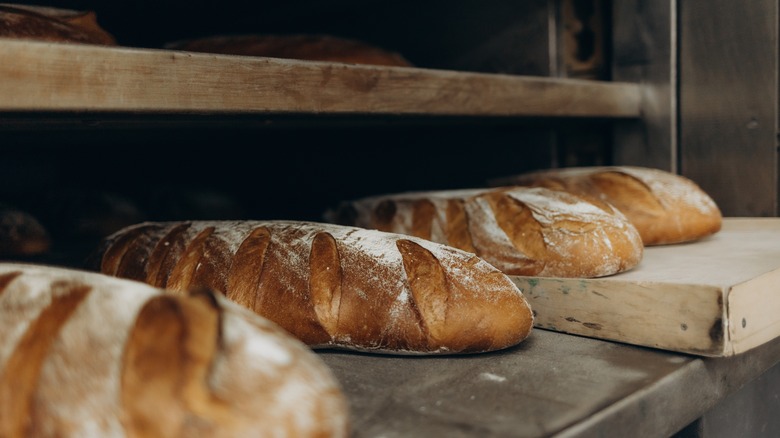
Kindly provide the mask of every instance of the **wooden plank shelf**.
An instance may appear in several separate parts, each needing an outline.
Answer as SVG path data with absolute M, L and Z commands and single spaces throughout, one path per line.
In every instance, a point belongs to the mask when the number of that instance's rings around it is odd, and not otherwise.
M 424 116 L 595 118 L 635 118 L 640 116 L 640 87 L 636 84 L 461 72 L 416 68 L 383 67 L 208 54 L 163 50 L 108 47 L 0 39 L 0 114 L 41 113 L 100 113 L 228 115 L 250 114 Z
M 713 236 L 693 243 L 646 248 L 642 262 L 633 270 L 610 277 L 591 279 L 546 278 L 513 276 L 515 282 L 528 298 L 536 315 L 535 326 L 557 331 L 705 356 L 732 356 L 754 348 L 780 336 L 780 218 L 727 218 L 721 231 Z

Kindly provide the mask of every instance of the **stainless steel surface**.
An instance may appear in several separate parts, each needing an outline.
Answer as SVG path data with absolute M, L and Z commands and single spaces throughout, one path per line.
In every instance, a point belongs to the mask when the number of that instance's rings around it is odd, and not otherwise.
M 677 116 L 676 83 L 677 79 L 676 50 L 677 25 L 676 18 L 677 0 L 652 1 L 632 0 L 613 1 L 612 23 L 613 27 L 613 80 L 638 83 L 643 85 L 640 104 L 642 115 L 641 120 L 616 123 L 614 130 L 613 163 L 621 165 L 642 165 L 677 172 Z
M 731 216 L 778 216 L 778 154 L 777 150 L 778 110 L 778 2 L 771 0 L 752 0 L 748 1 L 713 0 L 680 2 L 680 103 L 681 173 L 693 179 L 712 195 L 725 214 Z
M 780 361 L 780 339 L 739 356 L 726 359 L 697 359 L 689 356 L 557 333 L 536 329 L 525 342 L 515 348 L 491 354 L 441 357 L 401 357 L 331 352 L 319 353 L 341 382 L 350 402 L 354 437 L 462 437 L 485 436 L 540 437 L 547 436 L 618 436 L 647 437 L 668 436 L 680 430 L 721 400 Z

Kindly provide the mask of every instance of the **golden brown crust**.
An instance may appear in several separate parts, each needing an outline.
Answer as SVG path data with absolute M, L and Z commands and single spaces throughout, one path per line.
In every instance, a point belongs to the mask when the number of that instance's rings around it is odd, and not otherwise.
M 99 26 L 93 11 L 75 11 L 43 7 L 37 7 L 21 5 L 0 4 L 0 37 L 10 38 L 31 39 L 55 42 L 82 43 L 104 45 L 116 45 L 114 37 Z
M 447 315 L 448 301 L 451 294 L 445 273 L 438 261 L 429 251 L 409 240 L 401 239 L 396 243 L 402 256 L 404 266 L 410 286 L 416 309 L 421 320 L 421 328 L 434 345 L 446 339 Z
M 432 229 L 430 240 L 474 253 L 507 274 L 514 275 L 560 277 L 598 277 L 615 274 L 633 268 L 642 260 L 643 248 L 639 234 L 623 215 L 602 202 L 591 202 L 586 198 L 544 188 L 518 188 L 461 190 L 408 193 L 377 196 L 344 203 L 339 209 L 347 210 L 351 214 L 332 213 L 331 218 L 353 220 L 352 225 L 368 228 L 383 228 L 397 233 L 412 234 L 418 229 Z M 416 212 L 421 202 L 434 206 L 434 212 L 425 215 L 426 225 Z
M 160 295 L 151 299 L 143 306 L 129 335 L 124 354 L 124 366 L 121 372 L 122 414 L 123 424 L 129 436 L 145 437 L 150 436 L 166 437 L 213 434 L 213 417 L 229 416 L 229 409 L 223 401 L 214 398 L 206 385 L 210 366 L 217 349 L 220 311 L 216 302 L 206 299 L 185 299 L 181 297 Z M 186 421 L 193 416 L 209 419 L 199 422 Z M 166 421 L 159 421 L 161 413 L 165 413 Z
M 432 233 L 433 222 L 435 214 L 435 206 L 430 201 L 424 200 L 419 200 L 413 204 L 413 208 L 412 222 L 410 235 L 420 238 L 430 240 Z
M 193 222 L 188 224 L 187 249 L 167 268 L 172 272 L 167 287 L 182 291 L 195 285 L 213 288 L 223 287 L 227 297 L 274 321 L 307 344 L 316 347 L 329 347 L 408 354 L 477 352 L 505 348 L 521 341 L 530 333 L 533 318 L 527 302 L 511 280 L 474 255 L 422 240 L 369 230 L 314 223 L 270 221 L 266 222 L 230 221 L 224 222 Z M 125 245 L 124 232 L 152 247 L 160 244 L 136 233 L 140 229 L 149 230 L 152 236 L 166 236 L 155 231 L 157 226 L 169 231 L 182 228 L 181 222 L 143 225 L 120 232 L 109 240 Z M 103 266 L 114 266 L 110 259 L 121 255 L 109 247 L 104 254 Z M 144 271 L 162 273 L 161 267 L 135 266 L 127 272 Z M 121 271 L 107 272 L 122 277 Z M 464 313 L 454 309 L 473 309 Z M 157 259 L 147 257 L 146 264 Z
M 389 51 L 358 41 L 326 35 L 238 35 L 234 36 L 216 36 L 170 43 L 165 48 L 190 51 L 249 56 L 258 56 L 304 60 L 338 62 L 347 63 L 407 67 L 412 65 L 399 54 Z
M 31 323 L 18 343 L 17 347 L 5 363 L 0 374 L 0 436 L 19 437 L 34 435 L 35 417 L 33 403 L 38 376 L 49 348 L 57 333 L 88 294 L 91 288 L 86 285 L 54 283 L 51 289 L 60 289 L 61 293 L 54 295 L 51 304 Z
M 269 230 L 272 239 L 261 265 L 255 265 L 260 276 L 259 289 L 252 291 L 255 296 L 253 311 L 277 323 L 286 330 L 308 345 L 321 345 L 328 344 L 331 337 L 315 316 L 314 305 L 308 280 L 308 275 L 302 275 L 301 270 L 307 270 L 306 257 L 311 251 L 306 247 L 288 246 L 286 240 L 278 238 L 278 232 L 261 223 L 260 226 Z M 294 229 L 287 229 L 286 238 L 293 242 L 308 239 L 307 232 Z M 227 297 L 233 299 L 233 290 L 227 290 Z M 244 280 L 237 278 L 233 282 Z M 257 274 L 249 274 L 251 278 Z M 230 253 L 225 255 L 230 259 Z
M 544 260 L 547 250 L 541 224 L 533 218 L 533 213 L 529 207 L 518 200 L 499 192 L 486 194 L 485 197 L 490 205 L 498 225 L 509 238 L 514 246 L 534 260 Z
M 196 272 L 203 267 L 202 260 L 209 264 L 209 260 L 204 260 L 204 253 L 206 249 L 207 243 L 214 232 L 215 227 L 207 227 L 198 233 L 190 242 L 186 247 L 181 257 L 180 262 L 175 265 L 171 272 L 167 287 L 174 289 L 186 290 L 186 286 L 192 285 L 198 287 L 203 286 L 196 282 Z
M 131 241 L 126 241 L 120 262 L 116 269 L 127 274 L 126 278 L 140 281 L 144 281 L 148 274 L 142 267 L 146 265 L 146 261 L 152 254 L 154 247 L 148 246 L 148 241 L 155 240 L 160 237 L 160 228 L 151 230 L 136 230 L 136 238 Z
M 342 271 L 340 258 L 336 241 L 329 233 L 317 233 L 313 239 L 309 258 L 310 284 L 309 284 L 315 312 L 318 320 L 331 337 L 338 334 L 340 307 L 342 295 Z
M 85 272 L 32 265 L 0 264 L 0 319 L 4 323 L 0 343 L 0 436 L 124 436 L 209 437 L 253 436 L 260 430 L 271 436 L 348 436 L 347 403 L 329 369 L 307 348 L 273 324 L 206 290 L 175 296 L 143 284 Z
M 459 248 L 465 251 L 476 253 L 469 230 L 468 220 L 463 201 L 458 199 L 452 199 L 447 201 L 446 220 L 446 241 L 450 243 L 453 247 Z
M 190 225 L 182 224 L 172 229 L 162 238 L 157 243 L 149 257 L 149 270 L 147 273 L 146 282 L 150 285 L 161 288 L 166 288 L 173 266 L 185 249 L 185 234 Z
M 256 292 L 260 287 L 266 252 L 271 240 L 270 231 L 264 227 L 258 227 L 250 233 L 248 237 L 244 240 L 233 258 L 228 275 L 228 282 L 227 289 L 232 300 L 238 304 L 250 309 L 254 309 L 259 307 L 257 303 L 259 296 Z M 159 269 L 164 270 L 172 270 L 177 260 L 172 258 L 172 265 Z
M 106 246 L 105 250 L 111 252 L 110 257 L 104 258 L 100 261 L 100 270 L 110 275 L 113 273 L 118 272 L 128 250 L 135 253 L 134 259 L 143 259 L 143 253 L 144 247 L 139 247 L 136 243 L 139 238 L 143 239 L 147 232 L 150 234 L 155 234 L 160 230 L 159 226 L 145 224 L 131 230 L 126 235 L 117 236 L 116 240 L 109 239 L 105 242 Z M 140 272 L 127 273 L 133 276 L 140 276 Z M 125 266 L 132 266 L 129 263 Z M 134 246 L 135 250 L 131 251 Z
M 495 181 L 502 185 L 511 184 L 552 188 L 566 191 L 582 196 L 588 196 L 611 204 L 625 215 L 638 230 L 645 245 L 671 244 L 696 240 L 718 232 L 722 223 L 722 215 L 714 201 L 694 182 L 684 177 L 656 169 L 627 166 L 605 167 L 554 169 L 515 176 Z

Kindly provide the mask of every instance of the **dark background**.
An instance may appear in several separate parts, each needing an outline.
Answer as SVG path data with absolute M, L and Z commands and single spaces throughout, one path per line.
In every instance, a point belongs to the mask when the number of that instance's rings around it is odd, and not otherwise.
M 97 240 L 74 235 L 79 216 L 97 215 L 106 193 L 131 202 L 137 211 L 132 220 L 244 219 L 322 220 L 322 213 L 342 201 L 370 195 L 416 190 L 452 189 L 483 186 L 488 179 L 561 164 L 607 164 L 609 122 L 504 118 L 403 117 L 360 115 L 341 117 L 306 114 L 219 115 L 55 114 L 4 114 L 0 123 L 0 200 L 36 213 L 55 234 L 75 239 L 87 248 Z M 271 33 L 281 34 L 320 33 L 358 39 L 402 54 L 418 67 L 496 73 L 549 76 L 551 65 L 548 36 L 549 4 L 547 0 L 511 1 L 486 0 L 448 1 L 256 1 L 42 1 L 29 4 L 96 11 L 99 23 L 124 46 L 157 49 L 171 41 L 220 34 Z M 584 146 L 578 139 L 592 137 Z

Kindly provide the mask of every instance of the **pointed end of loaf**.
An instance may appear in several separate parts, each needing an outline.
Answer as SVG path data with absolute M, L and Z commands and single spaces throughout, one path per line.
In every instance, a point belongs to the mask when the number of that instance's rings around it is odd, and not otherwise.
M 398 248 L 401 253 L 413 297 L 428 335 L 429 350 L 451 353 L 478 353 L 502 349 L 518 344 L 531 333 L 533 322 L 533 316 L 530 307 L 521 292 L 509 278 L 492 266 L 475 256 L 452 248 L 404 239 L 397 241 Z

